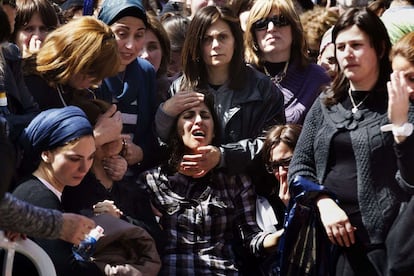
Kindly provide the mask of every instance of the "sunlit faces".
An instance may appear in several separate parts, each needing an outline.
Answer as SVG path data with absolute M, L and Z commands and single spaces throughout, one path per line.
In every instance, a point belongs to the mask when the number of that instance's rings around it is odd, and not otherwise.
M 410 96 L 411 99 L 414 100 L 414 64 L 410 63 L 407 59 L 399 55 L 397 55 L 393 58 L 392 62 L 392 66 L 393 72 L 403 72 L 407 86 L 408 92 L 411 93 Z
M 121 64 L 120 71 L 123 71 L 127 65 L 137 58 L 145 42 L 145 36 L 146 28 L 144 22 L 140 19 L 135 17 L 129 16 L 125 16 L 120 19 L 110 26 L 112 30 L 115 34 L 120 54 Z
M 204 36 L 203 41 L 203 59 L 207 66 L 220 67 L 224 66 L 227 67 L 230 63 L 233 56 L 235 45 L 235 40 L 230 28 L 229 25 L 222 20 L 216 20 L 207 30 Z
M 197 148 L 201 146 L 205 146 L 211 144 L 214 137 L 214 123 L 212 115 L 210 111 L 207 106 L 203 102 L 201 104 L 185 111 L 179 115 L 177 125 L 177 131 L 183 142 L 188 151 L 193 153 L 197 152 Z
M 260 50 L 263 54 L 265 60 L 272 62 L 279 62 L 286 61 L 290 58 L 291 46 L 293 41 L 292 36 L 292 32 L 290 24 L 283 26 L 276 26 L 271 20 L 265 29 L 261 30 L 254 30 L 258 46 Z M 281 14 L 277 11 L 273 11 L 266 17 L 270 18 L 275 17 L 279 17 Z
M 30 49 L 39 49 L 40 45 L 45 39 L 50 30 L 48 28 L 43 22 L 39 13 L 34 13 L 29 22 L 25 25 L 20 28 L 17 32 L 16 39 L 16 43 L 22 53 L 24 59 L 32 54 Z
M 271 160 L 268 167 L 273 171 L 273 173 L 278 180 L 279 181 L 281 181 L 281 179 L 286 179 L 288 171 L 288 167 L 293 154 L 293 150 L 286 144 L 284 142 L 280 142 L 280 143 L 273 147 L 271 151 Z
M 157 37 L 152 30 L 147 30 L 145 36 L 145 42 L 143 47 L 140 53 L 140 57 L 145 59 L 149 61 L 154 67 L 156 72 L 159 68 L 161 63 L 162 57 L 162 51 L 160 43 Z
M 353 89 L 364 90 L 370 90 L 377 80 L 379 73 L 379 58 L 375 50 L 371 44 L 368 35 L 362 31 L 355 25 L 343 30 L 337 36 L 335 41 L 336 49 L 336 56 L 340 69 L 350 81 Z
M 91 135 L 82 137 L 77 141 L 73 143 L 56 149 L 52 151 L 47 151 L 42 153 L 42 158 L 48 165 L 54 183 L 58 185 L 57 189 L 62 191 L 65 186 L 78 186 L 92 165 L 95 151 L 95 140 Z
M 93 86 L 98 85 L 100 84 L 102 80 L 97 80 L 96 78 L 85 74 L 78 73 L 76 74 L 72 74 L 71 77 L 68 82 L 68 85 L 76 89 L 80 90 L 89 88 Z

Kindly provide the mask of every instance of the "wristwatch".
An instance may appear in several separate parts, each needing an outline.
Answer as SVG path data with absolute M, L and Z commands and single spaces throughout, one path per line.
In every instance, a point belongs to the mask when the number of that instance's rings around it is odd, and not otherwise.
M 382 126 L 381 127 L 381 131 L 386 132 L 388 131 L 392 131 L 393 135 L 396 136 L 406 136 L 404 137 L 410 136 L 413 132 L 413 128 L 414 130 L 413 124 L 407 122 L 400 126 L 398 126 L 393 124 L 389 124 Z

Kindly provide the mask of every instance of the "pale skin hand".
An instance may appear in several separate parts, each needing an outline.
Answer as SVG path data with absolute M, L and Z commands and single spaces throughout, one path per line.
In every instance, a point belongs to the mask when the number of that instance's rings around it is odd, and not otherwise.
M 143 151 L 141 147 L 133 143 L 130 135 L 123 134 L 122 137 L 126 141 L 127 145 L 126 149 L 126 153 L 123 157 L 127 160 L 128 165 L 132 165 L 136 164 L 140 162 L 144 159 L 144 156 Z
M 219 164 L 220 160 L 221 154 L 220 150 L 214 146 L 209 145 L 207 146 L 202 146 L 197 149 L 198 154 L 188 154 L 184 155 L 181 163 L 180 164 L 180 170 L 183 174 L 191 176 L 195 178 L 199 178 L 202 177 Z
M 162 110 L 167 114 L 170 116 L 175 117 L 182 113 L 184 111 L 192 108 L 196 106 L 197 106 L 204 101 L 204 95 L 201 93 L 186 91 L 180 91 L 173 96 L 165 102 L 162 106 Z
M 404 76 L 404 72 L 393 72 L 391 75 L 390 80 L 387 84 L 388 92 L 388 117 L 391 123 L 398 126 L 402 125 L 408 121 L 408 113 L 410 102 L 410 94 L 408 90 L 408 85 Z M 407 138 L 404 136 L 393 137 L 398 144 L 402 142 Z
M 27 51 L 29 54 L 33 54 L 38 52 L 41 46 L 42 42 L 37 35 L 33 35 L 30 40 L 29 43 L 29 49 L 28 47 Z
M 108 264 L 106 265 L 105 266 L 104 271 L 106 276 L 114 276 L 118 275 L 129 276 L 141 276 L 142 274 L 140 271 L 130 265 L 126 264 L 127 265 L 118 265 L 112 266 Z
M 281 199 L 285 206 L 287 206 L 290 200 L 289 186 L 287 180 L 287 170 L 285 170 L 281 167 L 278 168 L 279 172 L 279 178 L 278 176 L 279 184 L 279 198 Z
M 355 243 L 355 239 L 354 232 L 356 228 L 352 226 L 346 213 L 336 204 L 334 200 L 322 194 L 317 201 L 317 207 L 318 207 L 322 223 L 323 224 L 328 237 L 331 242 L 336 245 L 349 247 L 350 245 Z
M 105 144 L 115 140 L 120 139 L 120 134 L 122 130 L 122 119 L 120 111 L 116 111 L 116 105 L 112 105 L 104 114 L 100 115 L 94 127 L 94 132 L 95 142 L 97 146 L 101 146 Z
M 119 217 L 124 213 L 119 209 L 117 207 L 113 201 L 107 200 L 103 200 L 105 201 L 99 202 L 93 206 L 93 211 L 95 215 L 103 214 L 104 213 L 109 214 L 117 218 L 121 218 Z
M 263 241 L 263 248 L 267 250 L 269 250 L 274 249 L 277 245 L 280 238 L 284 232 L 284 229 L 280 229 L 282 230 L 279 230 L 266 236 Z
M 115 155 L 104 159 L 103 162 L 104 169 L 107 175 L 114 181 L 118 181 L 122 179 L 125 174 L 127 170 L 128 165 L 126 160 L 121 156 L 117 155 Z
M 95 227 L 95 222 L 87 217 L 75 214 L 69 213 L 63 213 L 63 224 L 59 238 L 63 240 L 71 243 L 77 245 L 83 240 L 84 240 L 86 235 Z

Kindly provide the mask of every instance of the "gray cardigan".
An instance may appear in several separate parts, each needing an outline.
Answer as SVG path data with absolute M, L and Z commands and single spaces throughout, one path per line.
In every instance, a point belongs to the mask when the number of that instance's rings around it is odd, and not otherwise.
M 330 145 L 333 137 L 338 131 L 349 131 L 355 155 L 357 172 L 357 191 L 362 218 L 369 235 L 372 244 L 383 243 L 390 227 L 400 209 L 401 203 L 407 200 L 407 193 L 413 194 L 414 190 L 414 170 L 409 171 L 414 153 L 414 137 L 410 136 L 401 144 L 395 143 L 391 132 L 380 132 L 380 126 L 389 123 L 386 110 L 379 111 L 361 110 L 362 118 L 356 118 L 339 103 L 329 108 L 322 103 L 323 94 L 314 103 L 307 116 L 290 166 L 288 179 L 291 183 L 295 177 L 299 175 L 304 176 L 322 185 L 327 174 Z M 414 123 L 414 109 L 411 105 L 409 121 Z

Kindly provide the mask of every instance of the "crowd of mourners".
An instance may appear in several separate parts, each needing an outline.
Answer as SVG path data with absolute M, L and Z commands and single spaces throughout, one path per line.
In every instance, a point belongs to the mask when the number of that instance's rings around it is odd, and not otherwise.
M 390 276 L 414 274 L 414 238 L 412 234 L 414 219 L 414 134 L 414 0 L 122 0 L 0 0 L 0 228 L 11 243 L 30 238 L 50 256 L 58 276 L 73 275 L 287 275 Z M 72 251 L 97 224 L 105 229 L 91 258 L 81 260 Z M 35 265 L 22 255 L 16 254 L 13 275 L 38 275 Z

